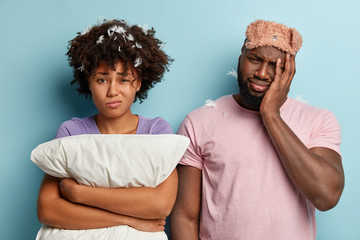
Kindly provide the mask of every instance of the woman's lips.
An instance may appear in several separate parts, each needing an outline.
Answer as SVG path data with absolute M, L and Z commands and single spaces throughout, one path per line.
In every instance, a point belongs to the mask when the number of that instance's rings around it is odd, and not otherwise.
M 106 103 L 106 106 L 110 108 L 116 108 L 120 106 L 121 105 L 121 101 L 111 101 L 113 102 Z

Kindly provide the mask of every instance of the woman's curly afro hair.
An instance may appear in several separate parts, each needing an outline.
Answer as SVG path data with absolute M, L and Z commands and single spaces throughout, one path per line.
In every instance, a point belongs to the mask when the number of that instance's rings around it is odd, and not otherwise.
M 86 29 L 83 33 L 79 33 L 73 40 L 69 41 L 67 56 L 70 65 L 73 69 L 74 73 L 74 79 L 70 84 L 78 83 L 80 88 L 76 89 L 79 93 L 91 98 L 91 93 L 88 86 L 88 80 L 91 75 L 95 73 L 97 67 L 101 64 L 105 64 L 111 67 L 115 70 L 115 64 L 120 61 L 132 64 L 125 64 L 125 69 L 129 66 L 135 68 L 139 79 L 141 80 L 141 89 L 136 93 L 135 100 L 139 99 L 140 103 L 147 97 L 149 89 L 162 80 L 163 74 L 173 60 L 162 51 L 163 43 L 158 39 L 154 37 L 155 33 L 154 28 L 146 29 L 136 25 L 130 26 L 124 20 L 112 20 L 108 21 L 104 20 L 102 24 Z

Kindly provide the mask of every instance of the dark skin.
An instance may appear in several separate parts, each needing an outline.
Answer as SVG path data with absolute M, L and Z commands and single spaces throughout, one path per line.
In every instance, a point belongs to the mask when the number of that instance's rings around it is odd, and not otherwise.
M 250 50 L 243 47 L 239 60 L 239 85 L 246 88 L 249 95 L 253 97 L 262 99 L 259 105 L 252 103 L 241 91 L 233 96 L 237 103 L 243 107 L 255 111 L 259 111 L 263 122 L 287 174 L 296 187 L 318 210 L 323 211 L 331 209 L 338 203 L 344 187 L 344 174 L 341 159 L 338 153 L 330 149 L 322 147 L 307 148 L 283 120 L 280 114 L 280 109 L 286 100 L 296 70 L 295 65 L 295 56 L 291 55 L 273 47 L 262 47 Z M 171 222 L 177 226 L 182 225 L 181 232 L 172 229 L 172 239 L 198 239 L 199 233 L 199 219 L 201 207 L 201 170 L 188 166 L 178 166 L 178 173 L 179 177 L 178 196 L 172 213 Z
M 243 77 L 238 81 L 243 81 L 248 87 L 251 94 L 263 97 L 260 107 L 252 110 L 259 110 L 265 127 L 288 175 L 294 184 L 303 195 L 320 211 L 325 211 L 331 209 L 338 203 L 344 187 L 344 174 L 341 159 L 338 153 L 330 149 L 322 147 L 317 147 L 308 149 L 282 119 L 280 115 L 280 109 L 286 100 L 292 80 L 295 74 L 295 55 L 291 55 L 275 48 L 271 47 L 263 47 L 250 50 L 244 48 L 239 59 L 239 66 Z M 239 93 L 233 97 L 241 106 L 252 109 L 251 106 L 246 106 Z M 263 85 L 268 86 L 267 90 Z
M 170 213 L 176 198 L 178 177 L 175 169 L 169 177 L 155 188 L 147 187 L 111 188 L 91 187 L 79 184 L 72 178 L 59 179 L 45 174 L 44 178 L 39 191 L 38 204 L 38 217 L 40 222 L 54 227 L 68 229 L 87 229 L 102 228 L 123 225 L 127 225 L 141 231 L 156 232 L 164 230 L 165 219 Z M 102 64 L 97 67 L 96 74 L 89 78 L 89 88 L 92 94 L 92 98 L 99 111 L 95 118 L 99 129 L 102 134 L 135 134 L 139 119 L 130 111 L 136 93 L 139 89 L 141 84 L 134 75 L 131 66 L 125 74 L 123 62 L 117 62 L 114 69 Z M 115 103 L 115 107 L 109 107 L 110 103 Z

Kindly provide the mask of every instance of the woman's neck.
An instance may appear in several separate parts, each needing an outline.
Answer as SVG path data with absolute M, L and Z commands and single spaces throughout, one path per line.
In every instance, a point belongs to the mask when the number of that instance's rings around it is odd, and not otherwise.
M 109 118 L 99 113 L 95 115 L 95 120 L 98 128 L 101 134 L 135 134 L 138 126 L 139 118 L 138 116 L 133 114 L 130 111 L 130 113 L 124 116 L 117 118 Z

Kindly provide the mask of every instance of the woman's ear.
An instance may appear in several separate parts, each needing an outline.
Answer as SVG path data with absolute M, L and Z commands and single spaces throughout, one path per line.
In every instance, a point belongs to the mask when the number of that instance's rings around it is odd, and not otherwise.
M 138 92 L 139 91 L 141 87 L 142 81 L 143 80 L 139 79 L 137 81 L 136 92 Z
M 87 80 L 88 88 L 91 92 L 91 88 L 90 79 Z

